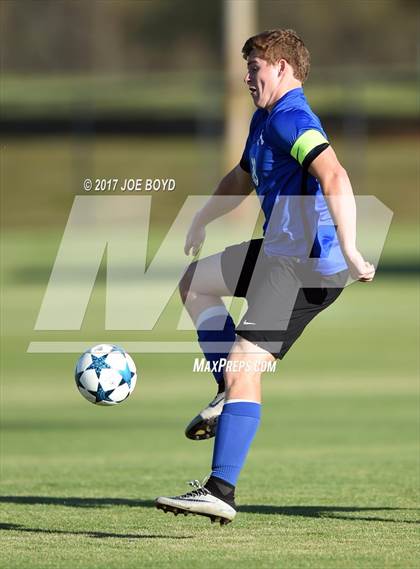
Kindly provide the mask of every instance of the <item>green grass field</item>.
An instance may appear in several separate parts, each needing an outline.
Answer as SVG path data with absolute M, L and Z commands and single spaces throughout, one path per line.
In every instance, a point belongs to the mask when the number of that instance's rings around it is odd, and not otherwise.
M 152 500 L 158 494 L 185 491 L 184 481 L 207 473 L 211 443 L 195 444 L 182 438 L 184 423 L 210 393 L 210 381 L 189 376 L 189 361 L 184 358 L 140 358 L 142 381 L 132 399 L 119 409 L 93 408 L 76 393 L 71 381 L 72 358 L 66 357 L 54 375 L 55 381 L 40 380 L 25 394 L 14 387 L 5 398 L 2 489 L 2 555 L 4 567 L 224 567 L 235 561 L 243 566 L 345 568 L 417 567 L 416 544 L 418 533 L 415 498 L 416 476 L 415 384 L 406 378 L 332 377 L 326 380 L 319 378 L 283 378 L 284 371 L 267 380 L 264 419 L 239 486 L 238 501 L 241 506 L 236 522 L 222 529 L 203 518 L 177 518 L 154 510 Z
M 190 442 L 182 436 L 185 424 L 213 394 L 212 378 L 192 373 L 192 355 L 134 354 L 141 379 L 132 397 L 116 409 L 91 406 L 78 394 L 72 377 L 76 354 L 26 354 L 30 340 L 66 338 L 66 333 L 34 332 L 33 328 L 48 276 L 45 269 L 54 259 L 59 233 L 12 232 L 3 237 L 4 266 L 2 359 L 1 534 L 2 565 L 9 568 L 224 567 L 231 563 L 244 567 L 331 568 L 418 568 L 418 474 L 417 291 L 414 279 L 379 276 L 373 284 L 348 287 L 337 304 L 314 322 L 273 375 L 268 373 L 264 381 L 263 421 L 238 487 L 239 513 L 234 523 L 222 528 L 204 518 L 167 516 L 153 508 L 153 500 L 158 494 L 183 492 L 189 479 L 204 477 L 209 471 L 212 442 Z M 135 340 L 136 333 L 103 333 L 101 311 L 103 284 L 99 283 L 92 299 L 93 307 L 81 332 L 67 334 L 71 339 Z

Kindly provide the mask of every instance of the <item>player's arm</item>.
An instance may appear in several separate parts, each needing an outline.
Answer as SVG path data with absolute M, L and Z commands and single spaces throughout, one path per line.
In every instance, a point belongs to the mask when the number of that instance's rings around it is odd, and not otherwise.
M 220 181 L 213 194 L 207 201 L 203 207 L 195 214 L 191 225 L 187 234 L 184 250 L 187 256 L 192 249 L 194 256 L 198 252 L 205 238 L 205 227 L 212 221 L 224 215 L 237 207 L 253 189 L 251 178 L 249 173 L 244 170 L 239 164 Z M 224 199 L 219 199 L 222 195 Z
M 375 272 L 373 265 L 366 261 L 358 250 L 356 244 L 356 205 L 350 181 L 346 171 L 339 162 L 332 148 L 328 147 L 321 152 L 311 163 L 308 169 L 309 173 L 316 177 L 320 183 L 332 217 L 337 229 L 337 233 L 342 251 L 347 263 L 352 277 L 363 282 L 368 282 L 373 279 Z

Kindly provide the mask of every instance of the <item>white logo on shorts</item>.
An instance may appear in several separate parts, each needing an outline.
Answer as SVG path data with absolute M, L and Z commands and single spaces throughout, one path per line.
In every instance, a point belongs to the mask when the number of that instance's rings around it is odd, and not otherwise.
M 256 325 L 256 323 L 250 322 L 248 322 L 245 318 L 244 323 L 244 325 Z

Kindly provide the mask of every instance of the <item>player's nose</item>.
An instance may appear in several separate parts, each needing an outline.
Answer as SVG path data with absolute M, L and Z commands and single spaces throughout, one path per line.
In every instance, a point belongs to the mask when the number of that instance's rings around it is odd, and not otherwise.
M 247 72 L 244 77 L 244 79 L 243 79 L 245 84 L 248 84 L 250 79 L 249 74 L 249 72 Z

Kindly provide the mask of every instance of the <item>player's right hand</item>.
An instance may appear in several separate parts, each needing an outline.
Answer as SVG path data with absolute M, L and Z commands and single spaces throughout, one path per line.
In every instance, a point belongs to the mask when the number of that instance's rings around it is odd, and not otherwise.
M 199 252 L 204 241 L 206 236 L 205 228 L 206 227 L 194 220 L 191 225 L 187 233 L 184 249 L 185 254 L 189 255 L 192 250 L 193 256 L 196 256 Z
M 358 250 L 354 252 L 346 258 L 346 259 L 350 274 L 352 278 L 361 282 L 368 282 L 372 281 L 375 275 L 375 267 L 370 263 L 365 260 Z

